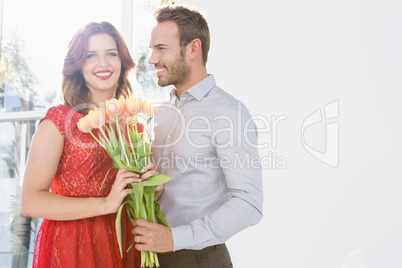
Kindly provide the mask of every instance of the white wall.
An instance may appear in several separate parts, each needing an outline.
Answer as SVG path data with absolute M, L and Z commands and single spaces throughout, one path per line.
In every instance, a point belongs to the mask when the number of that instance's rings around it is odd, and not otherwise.
M 270 147 L 260 151 L 262 157 L 268 157 L 270 152 L 286 159 L 286 169 L 265 168 L 263 174 L 265 199 L 263 220 L 256 226 L 249 228 L 230 239 L 228 243 L 235 267 L 312 268 L 349 268 L 376 267 L 381 268 L 402 267 L 402 257 L 401 176 L 402 123 L 401 119 L 402 51 L 402 1 L 321 1 L 317 0 L 297 1 L 266 1 L 262 0 L 240 1 L 205 1 L 189 0 L 181 1 L 198 8 L 207 17 L 212 35 L 209 71 L 215 74 L 218 84 L 246 104 L 253 115 L 263 115 L 272 123 L 271 117 L 285 115 L 286 119 L 278 123 L 276 148 Z M 339 165 L 334 168 L 316 159 L 303 148 L 301 130 L 304 120 L 315 111 L 334 101 L 339 102 L 339 117 L 327 121 L 339 124 Z M 307 145 L 321 151 L 325 151 L 326 120 L 305 128 L 304 137 Z M 262 133 L 261 142 L 270 142 L 273 134 Z M 329 137 L 328 143 L 335 142 Z

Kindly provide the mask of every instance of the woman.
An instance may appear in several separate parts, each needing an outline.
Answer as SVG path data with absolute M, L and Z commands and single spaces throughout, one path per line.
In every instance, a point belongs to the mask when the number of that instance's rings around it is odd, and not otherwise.
M 125 188 L 128 183 L 139 182 L 156 174 L 151 164 L 145 168 L 146 173 L 140 177 L 136 174 L 126 170 L 112 171 L 108 174 L 104 186 L 99 190 L 106 174 L 112 166 L 112 162 L 105 150 L 96 143 L 90 134 L 81 132 L 77 127 L 77 122 L 92 108 L 104 104 L 106 100 L 122 96 L 126 97 L 133 92 L 127 75 L 135 65 L 123 39 L 115 27 L 105 21 L 101 23 L 90 23 L 76 33 L 69 46 L 63 69 L 62 93 L 64 104 L 50 108 L 40 122 L 33 139 L 26 167 L 22 192 L 22 208 L 24 216 L 44 218 L 37 237 L 33 267 L 139 267 L 140 257 L 133 248 L 121 259 L 116 237 L 115 220 L 117 210 L 125 196 L 134 190 Z M 128 248 L 133 241 L 132 226 L 126 214 L 122 219 L 123 248 Z

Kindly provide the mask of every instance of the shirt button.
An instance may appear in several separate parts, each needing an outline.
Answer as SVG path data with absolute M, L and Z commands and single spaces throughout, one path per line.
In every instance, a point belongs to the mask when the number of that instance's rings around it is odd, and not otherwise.
M 170 139 L 173 137 L 170 135 L 168 135 L 167 138 Z
M 163 163 L 162 166 L 163 168 L 167 168 L 168 167 L 168 163 Z

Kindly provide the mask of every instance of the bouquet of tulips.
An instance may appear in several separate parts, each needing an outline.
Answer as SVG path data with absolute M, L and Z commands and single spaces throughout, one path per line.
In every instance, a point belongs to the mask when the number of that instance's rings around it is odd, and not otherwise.
M 139 98 L 118 99 L 114 98 L 110 100 L 106 101 L 104 109 L 98 108 L 89 111 L 87 115 L 80 119 L 77 125 L 80 130 L 85 133 L 90 133 L 93 137 L 107 152 L 113 161 L 113 167 L 116 171 L 122 168 L 132 171 L 142 176 L 141 168 L 150 161 L 150 141 L 147 129 L 148 124 L 152 118 L 156 110 L 149 104 L 147 100 L 143 101 Z M 123 207 L 125 206 L 130 219 L 142 218 L 154 223 L 156 222 L 168 226 L 158 202 L 154 200 L 154 195 L 156 186 L 163 184 L 173 178 L 163 174 L 159 174 L 139 183 L 132 183 L 127 186 L 133 189 L 134 193 L 126 196 L 123 203 L 118 210 L 116 220 L 116 230 L 121 256 L 123 256 L 121 233 L 121 215 Z M 141 251 L 141 267 L 159 267 L 159 261 L 155 252 Z M 144 126 L 137 123 L 140 116 L 144 118 Z M 93 132 L 92 129 L 99 129 L 97 137 Z M 127 250 L 128 252 L 134 243 L 134 242 Z

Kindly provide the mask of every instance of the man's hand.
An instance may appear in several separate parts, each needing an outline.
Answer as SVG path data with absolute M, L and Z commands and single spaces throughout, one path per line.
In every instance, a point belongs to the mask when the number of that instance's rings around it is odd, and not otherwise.
M 167 252 L 172 252 L 174 248 L 173 247 L 173 240 L 172 233 L 170 228 L 160 224 L 155 224 L 151 222 L 147 221 L 143 219 L 136 219 L 133 223 L 134 227 L 132 231 L 135 236 L 135 240 L 136 244 L 135 246 L 137 250 L 142 251 L 150 251 L 162 253 Z

